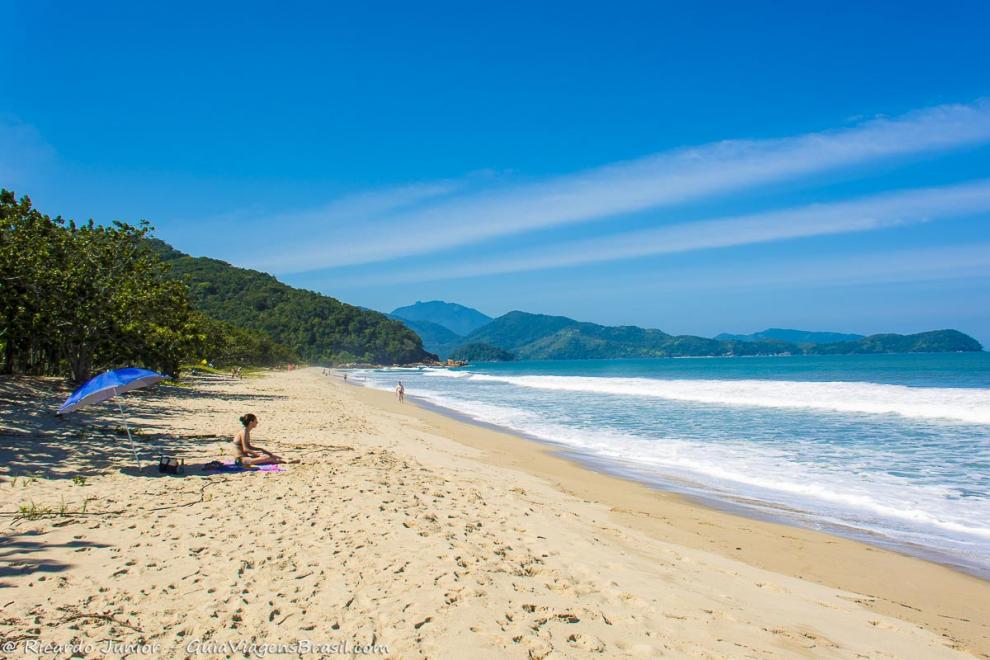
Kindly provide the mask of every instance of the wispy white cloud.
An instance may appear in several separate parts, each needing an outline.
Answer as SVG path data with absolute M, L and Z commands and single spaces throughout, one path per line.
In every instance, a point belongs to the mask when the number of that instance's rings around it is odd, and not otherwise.
M 891 192 L 850 201 L 814 205 L 755 214 L 699 221 L 582 240 L 569 241 L 527 250 L 493 259 L 390 274 L 397 281 L 423 281 L 527 271 L 760 243 L 807 237 L 867 231 L 990 212 L 990 179 L 948 186 Z
M 449 180 L 410 184 L 369 190 L 344 195 L 320 206 L 303 210 L 268 211 L 258 206 L 238 209 L 206 218 L 186 218 L 175 221 L 176 230 L 198 231 L 207 226 L 213 234 L 229 232 L 221 249 L 239 251 L 245 247 L 257 246 L 259 242 L 266 247 L 281 250 L 290 248 L 283 258 L 294 259 L 296 254 L 294 247 L 317 246 L 321 249 L 330 249 L 341 241 L 356 240 L 359 231 L 371 233 L 375 225 L 390 217 L 450 194 L 464 187 L 465 182 Z
M 609 218 L 881 160 L 990 142 L 990 103 L 983 101 L 969 105 L 947 105 L 915 112 L 893 119 L 878 119 L 845 129 L 770 140 L 735 140 L 672 151 L 537 182 L 442 197 L 413 210 L 384 214 L 367 223 L 361 222 L 342 232 L 321 233 L 323 213 L 307 212 L 304 216 L 310 224 L 306 235 L 290 239 L 279 246 L 292 257 L 273 256 L 258 260 L 254 265 L 283 273 L 300 272 L 321 268 L 351 265 L 432 252 L 502 236 L 568 224 Z
M 170 241 L 188 251 L 197 252 L 208 250 L 211 256 L 226 259 L 238 265 L 280 272 L 298 272 L 310 270 L 312 255 L 337 250 L 346 245 L 374 239 L 368 236 L 390 236 L 387 228 L 376 230 L 391 217 L 455 192 L 465 186 L 467 182 L 450 180 L 411 184 L 370 190 L 344 195 L 320 206 L 299 211 L 267 211 L 259 206 L 247 207 L 204 218 L 184 218 L 173 221 L 168 235 Z M 274 263 L 289 264 L 285 271 L 272 267 Z M 210 236 L 211 244 L 203 245 L 203 236 Z M 218 244 L 215 239 L 218 235 L 224 238 Z
M 281 213 L 264 217 L 263 221 L 271 221 L 281 230 L 289 229 L 333 231 L 337 237 L 343 237 L 353 233 L 361 223 L 371 230 L 375 224 L 394 214 L 410 210 L 420 204 L 449 195 L 462 187 L 463 182 L 447 181 L 432 182 L 406 185 L 357 193 L 344 196 L 320 207 L 299 212 Z
M 538 292 L 539 305 L 552 291 L 551 299 L 556 305 L 598 299 L 612 302 L 618 298 L 643 300 L 645 296 L 669 296 L 679 300 L 694 296 L 715 306 L 727 296 L 743 295 L 749 301 L 756 291 L 758 297 L 765 299 L 768 291 L 811 290 L 820 288 L 908 284 L 957 280 L 990 282 L 990 242 L 890 249 L 886 248 L 847 253 L 763 257 L 727 260 L 705 265 L 677 264 L 655 271 L 655 277 L 645 278 L 638 274 L 622 274 L 606 279 L 593 275 L 547 279 Z M 626 302 L 620 302 L 619 307 L 626 308 Z

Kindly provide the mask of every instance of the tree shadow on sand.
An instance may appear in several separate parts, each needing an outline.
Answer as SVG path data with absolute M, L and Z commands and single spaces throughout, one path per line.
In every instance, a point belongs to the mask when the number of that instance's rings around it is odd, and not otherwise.
M 163 386 L 129 392 L 121 397 L 125 412 L 129 416 L 131 432 L 143 467 L 137 470 L 125 427 L 116 406 L 116 399 L 84 408 L 64 416 L 54 414 L 72 390 L 59 378 L 0 377 L 0 476 L 64 479 L 80 476 L 92 476 L 111 470 L 124 468 L 141 476 L 173 476 L 157 472 L 158 457 L 162 454 L 194 456 L 201 455 L 220 440 L 230 439 L 213 435 L 157 432 L 143 425 L 188 417 L 188 411 L 175 407 L 175 401 L 189 398 L 234 400 L 256 405 L 287 398 L 281 395 L 241 394 Z M 197 469 L 190 465 L 187 474 Z
M 20 534 L 8 534 L 0 536 L 0 588 L 13 586 L 4 579 L 16 576 L 57 573 L 70 569 L 73 564 L 47 558 L 43 553 L 50 552 L 62 548 L 79 550 L 87 548 L 97 548 L 108 547 L 107 545 L 87 541 L 75 540 L 60 544 L 54 544 L 41 540 L 45 532 L 33 531 Z

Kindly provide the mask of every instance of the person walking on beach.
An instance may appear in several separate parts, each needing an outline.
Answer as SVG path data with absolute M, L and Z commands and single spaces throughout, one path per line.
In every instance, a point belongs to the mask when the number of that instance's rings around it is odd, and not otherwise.
M 243 428 L 235 435 L 233 442 L 235 446 L 235 461 L 241 465 L 252 466 L 266 464 L 276 464 L 285 462 L 282 458 L 263 448 L 251 445 L 250 432 L 259 425 L 258 419 L 256 415 L 249 413 L 239 418 Z
M 403 383 L 399 380 L 396 390 L 396 394 L 398 399 L 400 403 L 404 403 L 404 395 L 405 391 Z

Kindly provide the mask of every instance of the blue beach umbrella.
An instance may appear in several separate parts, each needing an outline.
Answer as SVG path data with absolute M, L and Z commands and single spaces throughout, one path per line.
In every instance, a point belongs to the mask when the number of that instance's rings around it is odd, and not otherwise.
M 103 402 L 125 392 L 157 383 L 166 378 L 161 374 L 150 370 L 135 368 L 121 368 L 103 373 L 91 379 L 74 391 L 58 410 L 59 415 L 71 412 L 85 406 Z M 131 433 L 121 404 L 118 399 L 117 406 L 123 420 L 136 462 L 140 465 Z

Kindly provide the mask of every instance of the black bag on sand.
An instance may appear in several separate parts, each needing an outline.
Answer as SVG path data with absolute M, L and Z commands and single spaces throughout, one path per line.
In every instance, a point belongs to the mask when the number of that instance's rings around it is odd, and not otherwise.
M 179 474 L 184 473 L 184 459 L 179 459 L 162 455 L 160 457 L 158 469 L 160 473 Z

